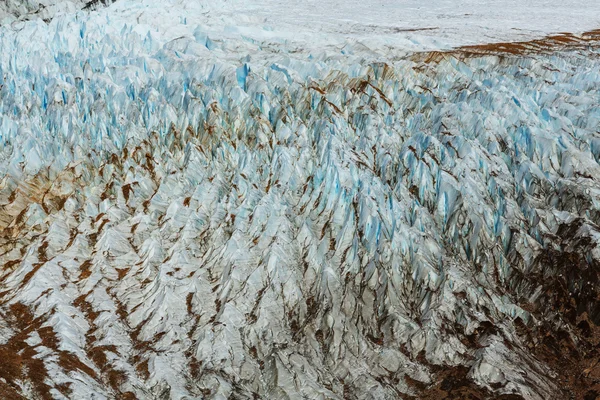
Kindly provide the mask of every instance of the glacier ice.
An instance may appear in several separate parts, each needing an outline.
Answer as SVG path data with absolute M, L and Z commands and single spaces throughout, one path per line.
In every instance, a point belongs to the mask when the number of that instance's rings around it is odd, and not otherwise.
M 0 300 L 0 352 L 14 358 L 14 348 L 29 348 L 19 355 L 26 369 L 6 367 L 0 385 L 4 392 L 45 398 L 378 398 L 424 397 L 444 387 L 454 373 L 485 396 L 518 395 L 528 399 L 564 398 L 560 366 L 541 353 L 556 336 L 563 347 L 574 341 L 582 352 L 598 343 L 581 333 L 599 325 L 600 209 L 599 63 L 597 45 L 524 55 L 444 56 L 432 63 L 414 55 L 382 60 L 357 44 L 347 44 L 342 52 L 276 52 L 232 28 L 226 33 L 239 38 L 224 41 L 182 17 L 164 37 L 149 25 L 135 24 L 105 11 L 89 14 L 79 10 L 50 21 L 30 20 L 19 30 L 0 28 L 0 141 Z M 599 372 L 570 384 L 590 383 Z

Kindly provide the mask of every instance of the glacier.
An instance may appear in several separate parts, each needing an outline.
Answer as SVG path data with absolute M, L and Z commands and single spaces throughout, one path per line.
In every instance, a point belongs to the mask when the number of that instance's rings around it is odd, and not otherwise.
M 0 22 L 4 25 L 14 24 L 19 22 L 31 20 L 41 19 L 46 22 L 50 22 L 54 17 L 75 12 L 79 10 L 91 10 L 104 5 L 111 4 L 114 0 L 4 0 L 0 5 Z
M 392 36 L 362 41 L 334 37 L 310 43 L 305 31 L 295 38 L 266 25 L 257 32 L 252 14 L 211 14 L 230 5 L 145 1 L 120 1 L 92 12 L 73 5 L 46 22 L 38 18 L 0 26 L 0 266 L 0 356 L 0 394 L 3 398 L 168 399 L 240 398 L 295 399 L 496 398 L 554 399 L 591 397 L 600 394 L 600 330 L 600 131 L 600 32 L 554 38 L 555 48 L 529 51 L 488 51 L 488 47 L 432 51 L 439 38 L 419 37 L 420 52 L 391 43 Z

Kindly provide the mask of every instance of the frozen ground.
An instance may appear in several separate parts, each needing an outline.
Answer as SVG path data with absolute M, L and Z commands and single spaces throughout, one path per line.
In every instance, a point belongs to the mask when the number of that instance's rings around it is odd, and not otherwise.
M 329 399 L 462 398 L 590 399 L 600 390 L 600 302 L 600 134 L 600 72 L 598 41 L 542 54 L 444 58 L 429 64 L 407 53 L 491 41 L 522 40 L 560 31 L 578 32 L 598 28 L 599 7 L 581 2 L 507 2 L 432 2 L 426 9 L 415 2 L 394 2 L 394 7 L 362 2 L 289 4 L 272 2 L 121 1 L 90 13 L 75 4 L 46 18 L 6 22 L 0 29 L 0 391 L 0 398 L 113 399 Z M 34 17 L 22 10 L 18 18 Z

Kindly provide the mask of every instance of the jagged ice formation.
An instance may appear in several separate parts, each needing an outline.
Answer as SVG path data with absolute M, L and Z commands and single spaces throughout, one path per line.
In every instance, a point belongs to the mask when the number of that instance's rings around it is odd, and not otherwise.
M 245 398 L 375 399 L 458 395 L 467 389 L 488 397 L 513 394 L 528 399 L 565 398 L 577 385 L 598 388 L 600 371 L 591 364 L 597 344 L 600 198 L 600 120 L 598 47 L 541 54 L 463 58 L 450 55 L 432 64 L 408 57 L 380 61 L 357 44 L 348 44 L 341 53 L 270 53 L 262 43 L 215 41 L 199 25 L 164 43 L 152 31 L 102 13 L 77 13 L 46 22 L 32 20 L 17 31 L 5 29 L 0 33 L 0 143 L 0 355 L 13 361 L 0 367 L 0 389 L 6 398 L 160 399 Z M 589 367 L 586 378 L 565 376 L 565 368 Z M 570 347 L 579 355 L 564 359 L 549 350 Z M 449 371 L 469 382 L 454 391 Z M 236 58 L 240 46 L 253 56 Z

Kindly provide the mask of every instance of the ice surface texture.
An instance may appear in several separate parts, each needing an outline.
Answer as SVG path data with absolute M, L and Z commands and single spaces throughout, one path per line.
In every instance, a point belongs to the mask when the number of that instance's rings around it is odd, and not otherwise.
M 25 20 L 40 19 L 49 22 L 57 15 L 73 13 L 81 9 L 91 9 L 112 3 L 115 0 L 3 0 L 0 4 L 0 22 L 7 24 Z
M 585 347 L 595 345 L 591 333 L 600 321 L 598 302 L 600 178 L 600 67 L 597 48 L 524 56 L 448 57 L 430 64 L 408 58 L 378 63 L 357 43 L 336 54 L 272 54 L 259 59 L 232 56 L 250 45 L 263 52 L 263 44 L 215 40 L 200 26 L 165 43 L 148 30 L 104 14 L 79 13 L 44 23 L 40 20 L 0 32 L 0 143 L 0 299 L 0 355 L 16 361 L 0 368 L 0 389 L 9 394 L 58 398 L 157 398 L 381 399 L 451 393 L 453 379 L 464 379 L 463 389 L 490 396 L 513 393 L 528 399 L 564 398 L 561 366 L 540 351 L 576 343 L 581 357 L 568 360 L 585 363 Z M 592 385 L 594 380 L 580 380 L 575 385 Z

